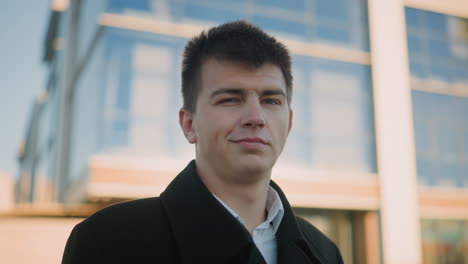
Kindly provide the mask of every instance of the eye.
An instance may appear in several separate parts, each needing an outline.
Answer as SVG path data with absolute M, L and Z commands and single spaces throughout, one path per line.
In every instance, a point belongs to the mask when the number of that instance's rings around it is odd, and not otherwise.
M 234 98 L 235 97 L 231 98 L 225 98 L 218 101 L 218 104 L 235 104 L 241 101 L 240 100 L 239 98 Z
M 262 102 L 262 103 L 274 105 L 280 105 L 282 104 L 281 100 L 273 98 L 265 98 L 267 99 L 263 99 Z

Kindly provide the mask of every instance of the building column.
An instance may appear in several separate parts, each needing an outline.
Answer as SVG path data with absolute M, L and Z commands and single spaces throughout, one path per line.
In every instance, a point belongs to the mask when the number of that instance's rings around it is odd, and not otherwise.
M 369 10 L 370 40 L 372 72 L 376 129 L 377 160 L 380 189 L 382 259 L 384 264 L 413 264 L 422 263 L 421 254 L 421 246 L 420 227 L 417 197 L 416 165 L 409 74 L 408 55 L 403 0 L 368 0 Z
M 55 194 L 55 200 L 58 202 L 64 202 L 64 193 L 70 182 L 70 158 L 71 136 L 73 121 L 73 93 L 76 69 L 77 69 L 76 56 L 79 28 L 78 30 L 79 18 L 80 0 L 71 0 L 68 9 L 65 14 L 63 25 L 67 28 L 64 40 L 64 69 L 59 69 L 63 71 L 63 76 L 57 88 L 59 99 L 57 130 L 56 134 L 57 138 L 57 144 L 54 164 Z

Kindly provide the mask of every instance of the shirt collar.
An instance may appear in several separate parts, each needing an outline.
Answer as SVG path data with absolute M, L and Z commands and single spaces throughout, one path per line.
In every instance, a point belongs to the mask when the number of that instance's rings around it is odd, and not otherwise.
M 278 229 L 284 214 L 284 210 L 282 202 L 277 192 L 270 185 L 269 187 L 267 197 L 266 205 L 267 217 L 265 221 L 255 228 L 267 228 L 271 224 L 273 228 L 275 234 Z M 213 194 L 213 195 L 226 209 L 230 213 L 243 225 L 246 226 L 244 220 L 231 208 L 219 198 Z
M 272 223 L 274 231 L 275 234 L 278 229 L 284 214 L 284 210 L 283 205 L 279 196 L 277 192 L 270 186 L 269 185 L 269 190 L 268 192 L 266 205 L 266 209 L 268 213 L 267 216 L 267 220 L 264 222 L 271 223 Z

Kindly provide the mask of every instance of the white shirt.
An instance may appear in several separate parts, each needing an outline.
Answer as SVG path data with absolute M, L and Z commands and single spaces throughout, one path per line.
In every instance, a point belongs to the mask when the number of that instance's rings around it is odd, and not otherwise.
M 255 244 L 268 264 L 277 264 L 277 244 L 276 233 L 278 229 L 284 214 L 284 209 L 280 198 L 277 192 L 270 186 L 268 191 L 266 205 L 267 214 L 267 218 L 264 222 L 259 225 L 254 229 L 252 237 Z M 213 195 L 242 225 L 246 226 L 245 222 L 242 219 L 239 215 L 219 198 L 217 196 Z

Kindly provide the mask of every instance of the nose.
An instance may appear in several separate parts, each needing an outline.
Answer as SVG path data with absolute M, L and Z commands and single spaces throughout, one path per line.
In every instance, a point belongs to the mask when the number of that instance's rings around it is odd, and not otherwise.
M 251 100 L 251 102 L 246 103 L 245 108 L 245 110 L 242 117 L 242 127 L 251 128 L 263 128 L 265 125 L 265 119 L 263 111 L 260 103 L 256 100 Z

